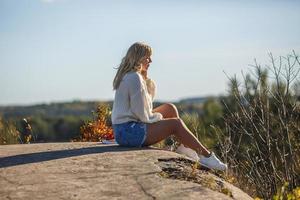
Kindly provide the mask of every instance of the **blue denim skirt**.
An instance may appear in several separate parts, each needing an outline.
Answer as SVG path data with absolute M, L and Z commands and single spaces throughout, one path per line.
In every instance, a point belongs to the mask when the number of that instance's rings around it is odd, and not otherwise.
M 131 122 L 127 122 L 120 124 L 114 124 L 112 125 L 114 133 L 115 140 L 120 146 L 135 147 L 140 147 L 144 146 L 144 142 L 146 138 L 147 134 L 147 124 L 142 122 L 129 121 Z

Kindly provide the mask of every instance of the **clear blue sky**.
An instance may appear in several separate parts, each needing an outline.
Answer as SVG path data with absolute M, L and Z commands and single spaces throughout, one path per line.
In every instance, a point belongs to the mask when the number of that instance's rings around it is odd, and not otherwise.
M 45 103 L 62 101 L 83 100 L 109 100 L 113 99 L 112 81 L 116 72 L 113 68 L 118 66 L 128 47 L 136 41 L 144 41 L 154 48 L 153 61 L 149 69 L 149 76 L 157 82 L 157 100 L 170 101 L 188 97 L 225 94 L 228 80 L 223 71 L 230 75 L 239 74 L 247 71 L 255 58 L 262 64 L 268 61 L 268 52 L 272 52 L 276 56 L 289 54 L 293 49 L 300 54 L 300 1 L 292 0 L 239 1 L 163 0 L 140 1 L 136 0 L 25 0 L 0 0 L 0 105 Z

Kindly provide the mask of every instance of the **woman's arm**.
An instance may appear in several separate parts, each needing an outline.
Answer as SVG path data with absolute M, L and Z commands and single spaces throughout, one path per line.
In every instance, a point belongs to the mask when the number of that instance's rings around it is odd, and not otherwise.
M 152 79 L 148 78 L 147 71 L 142 71 L 141 74 L 144 80 L 146 81 L 147 89 L 148 92 L 151 97 L 152 101 L 154 100 L 154 97 L 156 93 L 156 85 L 154 81 Z
M 154 81 L 151 79 L 149 78 L 146 80 L 147 90 L 151 97 L 151 98 L 153 102 L 156 92 L 156 85 Z
M 146 89 L 142 82 L 144 80 L 143 79 L 141 75 L 135 74 L 135 76 L 132 76 L 128 83 L 129 83 L 129 89 L 130 105 L 132 113 L 141 121 L 148 123 L 152 123 L 158 121 L 159 121 L 163 118 L 161 114 L 159 113 L 152 113 L 150 110 L 149 104 L 153 102 L 149 102 L 147 96 L 146 98 L 147 87 Z

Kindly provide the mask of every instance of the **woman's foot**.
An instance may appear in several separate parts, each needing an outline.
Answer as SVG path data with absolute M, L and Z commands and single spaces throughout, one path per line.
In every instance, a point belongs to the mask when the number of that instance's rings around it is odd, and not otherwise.
M 223 163 L 223 162 L 218 159 L 214 153 L 213 151 L 209 157 L 205 157 L 201 155 L 199 156 L 200 158 L 199 160 L 200 164 L 208 168 L 213 169 L 224 171 L 227 169 L 227 165 Z

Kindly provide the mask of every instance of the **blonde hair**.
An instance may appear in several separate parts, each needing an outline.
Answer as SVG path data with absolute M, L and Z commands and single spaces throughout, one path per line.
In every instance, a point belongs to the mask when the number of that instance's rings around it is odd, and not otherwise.
M 141 64 L 143 60 L 146 56 L 150 56 L 152 55 L 152 51 L 151 47 L 144 43 L 140 42 L 135 42 L 137 43 L 132 44 L 128 50 L 125 57 L 122 60 L 118 68 L 116 75 L 113 81 L 113 89 L 116 90 L 119 86 L 122 79 L 125 74 L 132 71 L 140 71 L 141 69 Z

